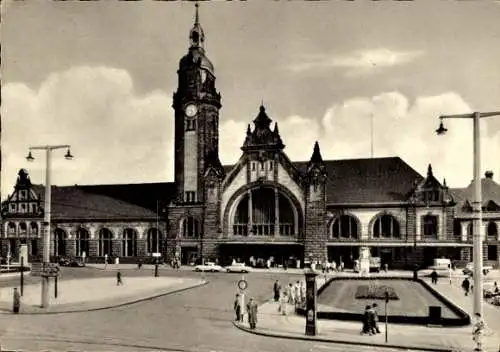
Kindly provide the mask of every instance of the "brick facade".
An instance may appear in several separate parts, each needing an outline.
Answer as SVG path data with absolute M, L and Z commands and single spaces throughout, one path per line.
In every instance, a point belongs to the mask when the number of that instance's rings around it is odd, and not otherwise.
M 323 262 L 327 256 L 327 252 L 326 241 L 328 240 L 327 227 L 326 201 L 325 186 L 324 181 L 320 181 L 315 185 L 311 185 L 308 187 L 306 200 L 305 223 L 304 254 L 304 259 Z

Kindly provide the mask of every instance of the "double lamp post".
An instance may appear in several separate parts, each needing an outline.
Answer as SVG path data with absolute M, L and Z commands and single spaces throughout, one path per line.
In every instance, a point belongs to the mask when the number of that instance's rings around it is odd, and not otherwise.
M 480 119 L 495 116 L 500 116 L 500 112 L 487 112 L 485 113 L 475 112 L 471 114 L 445 115 L 439 117 L 441 121 L 439 127 L 435 132 L 439 135 L 444 135 L 447 131 L 443 124 L 444 119 L 473 119 L 473 173 L 474 177 L 473 181 L 474 187 L 474 191 L 472 203 L 473 215 L 473 261 L 474 265 L 473 274 L 474 298 L 473 310 L 475 315 L 479 313 L 483 318 L 483 242 L 481 233 L 482 211 L 481 167 L 480 160 L 481 160 L 480 137 Z
M 51 222 L 51 157 L 52 151 L 60 149 L 67 149 L 65 156 L 66 160 L 70 160 L 74 157 L 71 154 L 69 145 L 48 145 L 44 146 L 35 146 L 29 147 L 29 152 L 26 158 L 28 162 L 32 162 L 35 159 L 32 155 L 32 151 L 39 150 L 44 150 L 46 158 L 45 174 L 45 188 L 44 211 L 44 220 L 42 228 L 43 244 L 43 270 L 49 267 L 50 261 L 50 238 L 51 230 L 50 232 Z M 42 272 L 41 279 L 41 307 L 46 309 L 49 305 L 49 276 Z

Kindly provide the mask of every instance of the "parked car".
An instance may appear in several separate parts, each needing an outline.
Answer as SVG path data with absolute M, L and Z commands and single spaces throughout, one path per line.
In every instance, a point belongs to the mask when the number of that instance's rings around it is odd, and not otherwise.
M 61 258 L 58 260 L 58 264 L 61 266 L 70 266 L 71 261 L 67 258 Z
M 245 265 L 247 264 L 244 263 L 235 263 L 225 267 L 226 272 L 231 273 L 249 273 L 251 270 L 251 268 Z
M 473 276 L 474 270 L 474 264 L 475 263 L 469 262 L 463 270 L 464 275 L 466 275 Z M 494 268 L 491 266 L 483 265 L 483 275 L 488 275 L 486 274 L 490 273 L 488 272 Z
M 67 266 L 74 267 L 85 267 L 85 263 L 81 260 L 77 259 L 73 259 L 69 261 L 69 265 Z
M 222 271 L 222 267 L 212 262 L 207 262 L 207 263 L 195 266 L 194 269 L 194 271 L 201 272 L 218 272 Z

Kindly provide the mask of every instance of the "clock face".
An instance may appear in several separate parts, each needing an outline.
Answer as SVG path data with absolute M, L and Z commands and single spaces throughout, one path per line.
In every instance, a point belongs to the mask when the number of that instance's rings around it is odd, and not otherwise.
M 186 108 L 185 110 L 186 114 L 188 117 L 192 117 L 196 115 L 198 110 L 195 104 L 189 104 Z

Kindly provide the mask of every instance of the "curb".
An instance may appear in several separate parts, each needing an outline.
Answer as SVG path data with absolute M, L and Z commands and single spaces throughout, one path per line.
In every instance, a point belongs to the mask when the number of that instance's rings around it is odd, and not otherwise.
M 184 287 L 159 294 L 129 301 L 122 303 L 103 306 L 94 308 L 76 309 L 71 310 L 51 311 L 20 312 L 18 315 L 53 315 L 57 314 L 80 313 L 98 311 L 103 310 L 122 307 L 138 303 L 155 299 L 161 297 L 185 291 L 203 286 L 210 282 L 207 280 L 203 280 L 198 283 L 188 287 Z M 8 314 L 5 311 L 4 314 Z
M 428 348 L 416 346 L 412 346 L 408 345 L 406 346 L 386 344 L 362 342 L 356 342 L 344 340 L 338 340 L 329 338 L 325 338 L 313 336 L 308 336 L 294 335 L 285 333 L 271 332 L 267 332 L 260 330 L 256 330 L 248 328 L 237 323 L 233 321 L 233 325 L 237 328 L 245 332 L 250 333 L 256 335 L 269 337 L 295 340 L 310 341 L 314 341 L 326 343 L 344 344 L 358 346 L 360 346 L 390 348 L 404 350 L 412 349 L 413 350 L 427 352 L 456 352 L 456 349 L 444 348 L 435 348 L 437 347 Z

